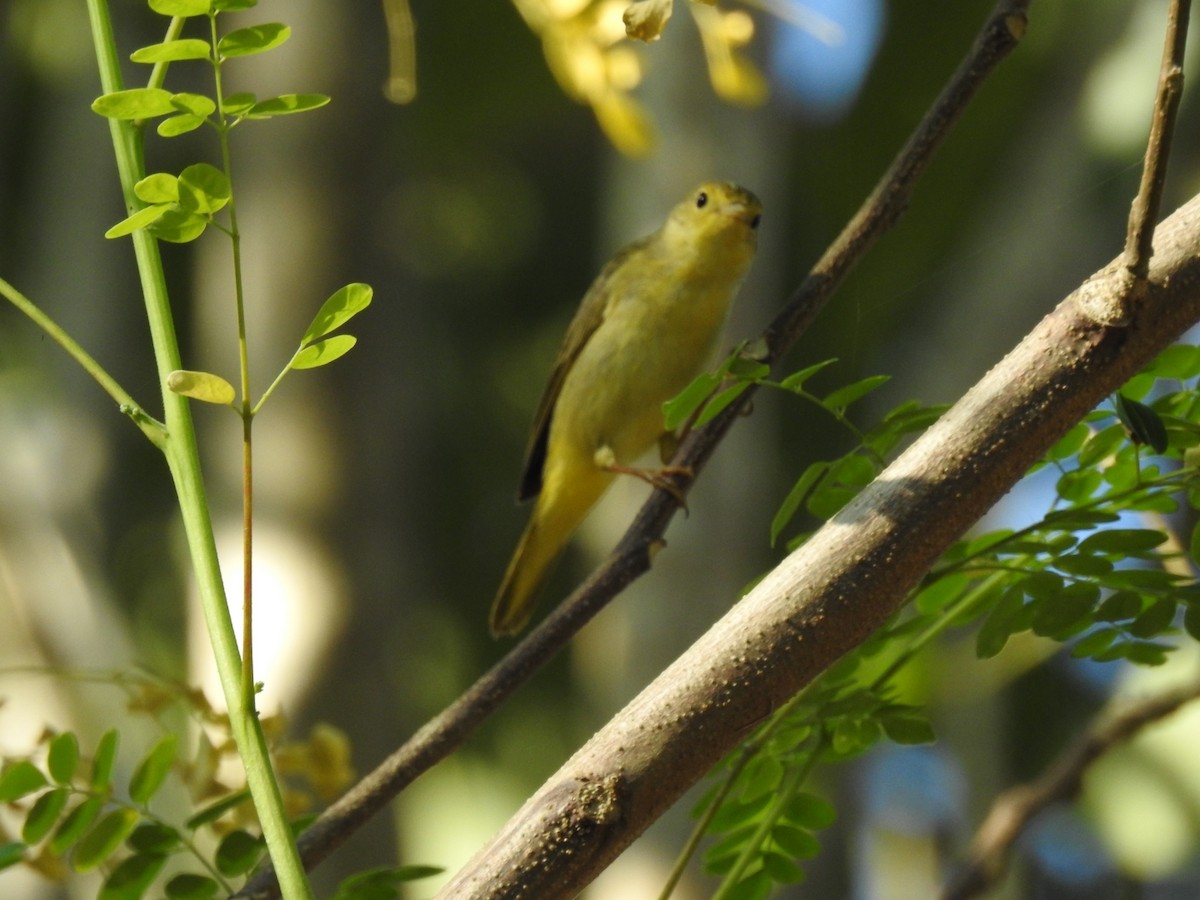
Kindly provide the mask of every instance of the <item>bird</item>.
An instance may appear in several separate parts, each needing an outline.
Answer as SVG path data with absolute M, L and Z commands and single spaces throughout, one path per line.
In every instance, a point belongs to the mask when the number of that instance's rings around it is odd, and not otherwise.
M 633 474 L 663 487 L 654 470 L 635 469 L 634 464 L 658 439 L 668 441 L 661 407 L 699 375 L 713 354 L 733 299 L 754 258 L 763 205 L 751 191 L 730 182 L 710 181 L 701 184 L 672 209 L 660 229 L 620 249 L 592 282 L 568 328 L 535 414 L 518 492 L 518 501 L 537 499 L 490 609 L 489 625 L 493 637 L 518 633 L 527 625 L 544 582 L 578 526 L 618 474 Z

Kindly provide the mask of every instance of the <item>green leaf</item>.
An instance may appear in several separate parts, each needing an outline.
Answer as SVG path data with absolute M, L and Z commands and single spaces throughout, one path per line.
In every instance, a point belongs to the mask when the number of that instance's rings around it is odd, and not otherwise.
M 331 98 L 326 95 L 313 93 L 304 94 L 286 94 L 264 100 L 256 103 L 243 116 L 248 119 L 265 119 L 304 112 L 322 107 L 328 104 Z
M 1052 447 L 1048 454 L 1049 458 L 1055 460 L 1065 460 L 1075 455 L 1079 450 L 1091 432 L 1086 423 L 1079 423 L 1071 429 Z
M 788 884 L 802 882 L 805 876 L 803 870 L 792 860 L 781 854 L 769 852 L 762 856 L 763 868 L 773 881 Z
M 264 52 L 282 44 L 290 37 L 291 28 L 281 23 L 265 23 L 260 25 L 243 28 L 230 32 L 220 39 L 217 46 L 218 55 L 223 58 L 245 56 Z
M 160 822 L 145 822 L 137 826 L 129 837 L 127 843 L 130 848 L 140 853 L 168 853 L 180 845 L 181 839 L 177 829 Z
M 1146 370 L 1161 378 L 1172 378 L 1180 380 L 1188 380 L 1195 377 L 1200 376 L 1200 347 L 1182 344 L 1176 344 L 1162 351 Z
M 290 364 L 290 368 L 297 369 L 310 369 L 325 365 L 337 359 L 349 351 L 355 344 L 357 339 L 350 335 L 341 334 L 306 346 L 295 354 Z
M 1089 500 L 1100 487 L 1103 481 L 1101 473 L 1091 468 L 1081 468 L 1067 472 L 1061 476 L 1056 485 L 1056 490 L 1059 496 L 1065 500 L 1072 503 L 1081 504 Z
M 227 95 L 224 99 L 222 106 L 224 112 L 228 115 L 242 115 L 253 107 L 257 101 L 254 93 L 244 92 L 240 92 Z
M 105 880 L 98 896 L 98 900 L 139 900 L 150 886 L 163 868 L 167 858 L 165 854 L 139 853 L 124 859 Z
M 167 389 L 173 394 L 177 394 L 207 403 L 215 403 L 219 406 L 231 406 L 238 395 L 231 384 L 225 379 L 210 372 L 193 372 L 184 368 L 178 368 L 167 376 Z
M 997 655 L 1002 651 L 1010 636 L 1028 627 L 1025 620 L 1030 613 L 1025 606 L 1023 589 L 1019 583 L 1008 589 L 1001 597 L 990 614 L 984 621 L 976 637 L 976 655 L 982 659 L 988 659 Z
M 890 380 L 892 376 L 884 375 L 877 375 L 868 377 L 844 386 L 828 394 L 821 402 L 826 408 L 839 411 L 844 409 Z
M 226 834 L 218 846 L 215 861 L 218 871 L 228 877 L 242 875 L 248 872 L 256 865 L 264 850 L 263 838 L 257 838 L 239 829 Z
M 90 782 L 92 788 L 99 792 L 105 791 L 110 784 L 119 742 L 119 734 L 114 728 L 104 733 L 98 743 L 97 748 L 93 756 L 93 764 Z
M 739 780 L 742 786 L 742 800 L 747 801 L 754 800 L 764 795 L 771 794 L 778 788 L 784 773 L 783 764 L 775 757 L 762 754 L 758 754 L 745 769 Z
M 1163 532 L 1152 529 L 1103 529 L 1088 536 L 1079 544 L 1079 552 L 1084 553 L 1099 553 L 1114 554 L 1119 556 L 1140 555 L 1158 547 L 1166 541 L 1167 537 Z
M 360 283 L 351 283 L 339 289 L 325 301 L 305 332 L 301 340 L 301 346 L 305 346 L 330 333 L 369 306 L 373 296 L 373 290 L 369 285 Z
M 92 109 L 97 113 L 105 117 L 120 120 L 137 120 L 153 118 L 176 111 L 171 101 L 172 95 L 169 91 L 158 88 L 135 88 L 102 95 L 93 102 Z
M 1078 462 L 1081 467 L 1088 467 L 1093 466 L 1112 454 L 1125 439 L 1124 428 L 1119 424 L 1115 424 L 1097 432 L 1088 439 L 1078 453 Z
M 22 839 L 30 845 L 40 842 L 56 824 L 67 803 L 70 793 L 66 787 L 60 787 L 41 794 L 31 808 L 22 827 Z
M 130 58 L 133 62 L 144 63 L 154 63 L 175 61 L 208 59 L 210 54 L 210 46 L 208 42 L 200 39 L 179 39 L 150 45 L 140 48 L 132 53 Z
M 785 819 L 792 824 L 813 831 L 822 830 L 832 825 L 836 819 L 836 811 L 833 805 L 818 795 L 803 791 L 798 793 L 787 802 L 785 809 Z
M 187 243 L 199 237 L 207 227 L 208 219 L 176 204 L 163 207 L 164 212 L 149 230 L 157 238 L 174 243 Z
M 1187 633 L 1195 640 L 1200 640 L 1200 605 L 1194 602 L 1186 605 L 1183 622 L 1184 626 Z
M 0 871 L 22 862 L 24 858 L 26 847 L 23 843 L 17 842 L 5 842 L 0 844 Z
M 139 229 L 151 225 L 164 215 L 170 207 L 163 205 L 152 205 L 142 209 L 114 225 L 104 233 L 104 237 L 110 239 L 125 236 Z
M 674 397 L 663 404 L 664 422 L 665 430 L 673 432 L 681 426 L 700 406 L 720 383 L 722 379 L 721 375 L 711 372 L 705 372 L 696 377 L 686 388 Z
M 1060 571 L 1077 576 L 1092 577 L 1102 576 L 1113 570 L 1113 564 L 1110 560 L 1103 556 L 1078 553 L 1071 553 L 1053 557 L 1053 566 Z
M 1153 603 L 1142 612 L 1127 628 L 1128 632 L 1135 637 L 1144 638 L 1152 638 L 1162 633 L 1171 627 L 1176 611 L 1176 602 L 1170 598 L 1163 598 Z
M 818 839 L 807 829 L 801 828 L 786 824 L 778 824 L 771 830 L 771 838 L 779 847 L 794 858 L 801 859 L 808 859 L 815 858 L 819 853 L 821 848 Z
M 253 8 L 257 5 L 257 0 L 213 0 L 213 11 L 241 11 Z
M 165 887 L 166 896 L 172 900 L 208 900 L 219 892 L 220 884 L 210 877 L 189 873 L 183 873 L 172 877 Z
M 711 421 L 753 385 L 751 381 L 738 381 L 718 392 L 706 405 L 696 420 L 695 426 L 700 427 Z
M 0 776 L 0 803 L 7 803 L 19 799 L 45 787 L 49 784 L 44 774 L 31 762 L 24 760 L 20 760 L 7 765 Z
M 190 114 L 181 114 L 163 119 L 157 126 L 156 131 L 160 136 L 166 138 L 173 137 L 192 132 L 203 125 L 207 119 L 201 116 Z
M 193 830 L 201 826 L 215 821 L 227 812 L 246 802 L 250 799 L 250 793 L 248 789 L 244 789 L 214 801 L 208 806 L 201 809 L 185 822 L 187 828 Z
M 1100 621 L 1115 622 L 1125 620 L 1132 620 L 1141 614 L 1143 606 L 1141 597 L 1132 590 L 1120 590 L 1114 592 L 1101 603 L 1096 612 L 1096 619 Z
M 1155 411 L 1144 404 L 1117 393 L 1116 399 L 1117 417 L 1129 433 L 1129 438 L 1134 444 L 1149 444 L 1156 454 L 1166 454 L 1166 427 Z
M 379 867 L 355 874 L 345 879 L 339 886 L 332 900 L 390 900 L 397 895 L 395 888 L 398 883 L 416 880 L 439 874 L 444 870 L 440 867 L 423 865 L 407 865 L 394 867 Z
M 67 731 L 56 735 L 52 740 L 49 747 L 47 767 L 53 780 L 59 784 L 69 784 L 74 777 L 77 770 L 79 759 L 79 746 L 77 737 L 73 732 Z
M 152 10 L 164 16 L 174 16 L 191 17 L 201 15 L 207 15 L 212 7 L 212 0 L 149 0 L 149 5 Z
M 1031 627 L 1035 634 L 1062 640 L 1076 633 L 1091 624 L 1091 615 L 1100 593 L 1099 586 L 1089 582 L 1079 582 L 1065 587 L 1056 597 L 1039 600 L 1034 606 Z
M 183 112 L 204 118 L 216 111 L 216 102 L 205 94 L 182 92 L 173 94 L 172 101 L 174 108 Z
M 816 462 L 809 465 L 794 485 L 773 518 L 770 527 L 770 545 L 774 547 L 783 529 L 787 526 L 801 506 L 807 499 L 811 491 L 829 468 L 829 462 Z
M 1109 627 L 1103 627 L 1090 632 L 1074 643 L 1071 649 L 1071 655 L 1076 658 L 1084 658 L 1093 657 L 1108 650 L 1120 634 L 1116 629 Z
M 92 796 L 81 802 L 68 813 L 56 830 L 49 843 L 49 849 L 53 854 L 61 856 L 77 841 L 86 829 L 96 820 L 104 806 L 104 798 L 97 796 Z
M 768 807 L 774 798 L 767 795 L 761 795 L 752 799 L 744 800 L 740 798 L 726 800 L 710 822 L 710 830 L 715 833 L 720 833 L 732 830 L 743 824 L 756 818 Z
M 207 163 L 192 164 L 184 169 L 179 176 L 179 204 L 184 209 L 207 216 L 219 211 L 229 202 L 231 191 L 229 179 L 222 171 Z
M 158 791 L 175 762 L 178 740 L 176 735 L 168 734 L 160 739 L 141 761 L 135 770 L 130 782 L 129 793 L 134 802 L 144 804 Z
M 837 362 L 837 358 L 831 358 L 802 369 L 784 378 L 780 383 L 781 388 L 795 392 L 800 392 L 807 381 L 816 374 Z
M 134 186 L 134 192 L 137 197 L 147 203 L 154 204 L 170 204 L 178 201 L 179 195 L 178 177 L 168 173 L 154 173 L 138 181 Z
M 885 733 L 894 743 L 902 745 L 915 745 L 933 743 L 936 738 L 931 725 L 925 717 L 913 714 L 904 715 L 884 715 L 880 721 Z
M 106 862 L 113 853 L 128 836 L 138 822 L 139 814 L 134 810 L 122 808 L 112 810 L 103 816 L 83 837 L 76 846 L 73 858 L 73 863 L 76 870 L 82 872 L 88 871 Z

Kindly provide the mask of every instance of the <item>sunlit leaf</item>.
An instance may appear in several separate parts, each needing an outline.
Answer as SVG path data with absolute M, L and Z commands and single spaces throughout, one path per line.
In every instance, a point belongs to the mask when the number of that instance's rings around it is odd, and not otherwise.
M 171 92 L 158 88 L 136 88 L 106 94 L 96 99 L 92 105 L 94 111 L 105 117 L 121 120 L 136 120 L 152 118 L 173 112 L 175 109 L 171 101 L 172 96 Z
M 182 114 L 166 118 L 159 122 L 155 129 L 161 137 L 167 138 L 189 133 L 202 126 L 206 120 L 201 116 L 189 114 Z
M 226 206 L 231 196 L 231 189 L 228 177 L 219 169 L 207 163 L 197 163 L 189 166 L 182 171 L 179 177 L 179 204 L 184 209 L 204 215 L 211 215 Z
M 310 94 L 286 94 L 264 100 L 256 103 L 248 110 L 241 114 L 250 119 L 264 119 L 303 112 L 319 108 L 328 104 L 331 98 L 322 94 L 308 93 Z
M 301 340 L 301 346 L 307 345 L 335 330 L 367 307 L 372 302 L 373 290 L 369 285 L 360 283 L 351 283 L 339 289 L 325 301 L 305 332 Z
M 207 14 L 211 8 L 212 0 L 149 0 L 149 5 L 152 10 L 164 16 L 178 16 L 189 17 Z
M 236 398 L 235 389 L 228 381 L 213 373 L 185 370 L 175 370 L 167 376 L 167 387 L 174 393 L 200 401 L 222 405 L 232 405 Z
M 290 27 L 281 23 L 266 23 L 243 28 L 230 32 L 220 39 L 217 47 L 219 56 L 226 58 L 251 55 L 267 51 L 282 44 L 290 37 L 291 31 Z
M 357 339 L 350 335 L 341 334 L 309 345 L 297 352 L 290 363 L 290 367 L 294 369 L 310 369 L 325 365 L 339 358 L 350 350 L 355 344 Z
M 222 110 L 229 115 L 241 115 L 250 110 L 257 102 L 254 94 L 247 92 L 231 93 L 223 99 Z
M 197 60 L 209 58 L 210 46 L 208 42 L 200 39 L 179 39 L 141 47 L 132 53 L 130 59 L 135 62 L 142 63 L 155 63 L 188 60 Z

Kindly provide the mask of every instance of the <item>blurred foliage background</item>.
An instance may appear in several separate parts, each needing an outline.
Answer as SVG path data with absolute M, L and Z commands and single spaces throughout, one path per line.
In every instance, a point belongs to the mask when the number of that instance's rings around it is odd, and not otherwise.
M 349 734 L 357 769 L 367 771 L 508 649 L 487 637 L 486 608 L 527 513 L 512 502 L 529 422 L 563 329 L 594 274 L 617 247 L 657 226 L 666 210 L 699 180 L 716 176 L 750 186 L 766 204 L 760 255 L 729 326 L 729 344 L 757 333 L 861 201 L 972 41 L 992 2 L 772 1 L 677 8 L 659 42 L 616 41 L 623 3 L 551 0 L 504 3 L 262 3 L 236 22 L 287 21 L 294 38 L 280 51 L 232 65 L 233 90 L 328 92 L 335 101 L 321 112 L 238 129 L 233 162 L 249 288 L 252 371 L 259 391 L 287 359 L 320 301 L 350 280 L 373 284 L 376 303 L 356 322 L 359 346 L 335 367 L 290 376 L 256 427 L 259 675 L 268 683 L 263 706 L 283 709 L 298 734 L 325 720 Z M 907 398 L 951 402 L 1083 278 L 1119 252 L 1148 125 L 1165 19 L 1165 0 L 1035 1 L 1027 39 L 983 91 L 924 180 L 909 213 L 854 274 L 794 354 L 794 368 L 836 355 L 825 388 L 879 372 L 895 376 L 860 422 Z M 157 454 L 72 363 L 11 309 L 0 307 L 0 652 L 4 668 L 118 669 L 136 667 L 204 684 L 208 647 L 190 596 L 169 480 Z M 565 758 L 782 555 L 766 542 L 772 512 L 807 462 L 839 453 L 851 438 L 811 409 L 763 394 L 694 489 L 653 572 L 628 591 L 456 755 L 429 774 L 320 870 L 318 884 L 395 858 L 458 867 Z M 1032 637 L 983 667 L 968 658 L 970 641 L 933 648 L 911 675 L 911 698 L 929 703 L 942 740 L 934 749 L 880 752 L 822 778 L 842 814 L 804 888 L 805 897 L 924 898 L 996 789 L 1037 772 L 1130 673 L 1068 665 Z M 106 123 L 88 109 L 99 88 L 83 7 L 68 0 L 5 0 L 0 22 L 0 273 L 55 317 L 152 411 L 157 389 L 131 251 L 101 233 L 123 216 Z M 1130 764 L 1105 776 L 1115 791 L 1044 822 L 1024 847 L 1025 877 L 1007 896 L 1115 896 L 1134 878 L 1161 885 L 1196 885 L 1197 775 L 1166 751 L 1151 770 L 1135 748 Z M 228 245 L 213 233 L 195 245 L 164 247 L 187 366 L 234 375 L 236 350 Z M 0 685 L 0 753 L 19 753 L 47 721 L 96 731 L 123 715 L 117 691 L 10 672 Z M 197 410 L 211 497 L 235 573 L 240 511 L 239 422 L 227 410 Z M 591 891 L 594 898 L 654 897 L 687 826 L 685 803 L 624 856 Z M 615 543 L 647 489 L 620 483 L 589 521 L 543 603 L 555 603 Z M 1186 95 L 1165 210 L 1200 189 L 1196 102 Z M 172 171 L 213 156 L 216 144 L 201 133 L 169 141 L 148 137 L 148 169 Z M 118 38 L 128 50 L 160 39 L 165 21 L 134 0 L 113 0 Z M 167 87 L 207 91 L 201 66 L 174 66 Z M 10 870 L 4 896 L 58 895 Z M 1020 519 L 1037 491 L 1019 493 L 996 514 Z M 1169 819 L 1145 845 L 1147 807 Z M 698 875 L 679 896 L 704 896 Z M 129 85 L 147 71 L 129 63 Z

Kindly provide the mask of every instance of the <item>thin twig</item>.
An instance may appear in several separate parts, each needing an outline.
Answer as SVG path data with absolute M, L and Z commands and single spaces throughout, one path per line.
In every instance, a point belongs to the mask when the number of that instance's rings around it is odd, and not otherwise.
M 511 652 L 337 801 L 297 841 L 307 866 L 314 866 L 424 771 L 456 749 L 521 684 L 562 649 L 572 637 L 630 583 L 649 569 L 651 556 L 663 542 L 663 534 L 680 503 L 669 491 L 655 490 L 609 558 Z M 799 339 L 848 273 L 905 212 L 918 179 L 982 84 L 1024 36 L 1030 0 L 998 0 L 973 46 L 869 198 L 821 258 L 761 337 L 768 362 L 775 362 Z M 671 465 L 699 473 L 726 433 L 748 407 L 753 390 L 748 390 L 708 425 L 686 436 Z M 275 897 L 272 873 L 266 869 L 248 882 L 238 897 Z M 676 486 L 685 491 L 690 485 L 680 477 Z
M 1162 60 L 1150 131 L 1139 190 L 1131 206 L 1123 264 L 1136 279 L 1145 279 L 1153 250 L 1152 241 L 1154 229 L 1159 217 L 1171 142 L 1184 83 L 1183 64 L 1191 0 L 1171 0 Z
M 1172 714 L 1184 705 L 1200 698 L 1200 683 L 1149 699 L 1093 725 L 1085 736 L 1072 746 L 1036 781 L 1009 789 L 998 796 L 976 833 L 967 864 L 954 878 L 941 895 L 942 900 L 963 900 L 978 896 L 995 884 L 1004 872 L 1014 843 L 1037 814 L 1053 804 L 1073 799 L 1081 789 L 1084 776 L 1091 765 L 1116 747 L 1130 740 L 1148 726 Z

